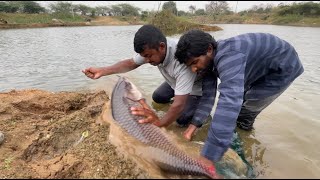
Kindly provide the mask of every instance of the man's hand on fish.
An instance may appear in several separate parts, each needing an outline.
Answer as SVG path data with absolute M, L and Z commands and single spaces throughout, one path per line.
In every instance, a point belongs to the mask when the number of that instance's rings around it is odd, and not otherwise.
M 145 116 L 147 118 L 141 119 L 140 118 L 139 123 L 152 123 L 157 126 L 161 127 L 163 123 L 162 124 L 159 118 L 156 114 L 147 104 L 144 100 L 140 100 L 139 103 L 143 106 L 141 107 L 131 107 L 132 114 L 141 116 Z
M 101 77 L 102 75 L 103 77 L 103 68 L 97 68 L 92 67 L 88 68 L 81 71 L 88 77 L 92 79 L 97 79 Z

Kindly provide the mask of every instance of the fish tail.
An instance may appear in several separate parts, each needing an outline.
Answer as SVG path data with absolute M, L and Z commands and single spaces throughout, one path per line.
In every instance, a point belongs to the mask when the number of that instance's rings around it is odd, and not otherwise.
M 214 165 L 210 166 L 208 166 L 204 169 L 206 169 L 207 176 L 208 176 L 213 179 L 223 179 L 223 177 L 216 172 L 216 169 Z

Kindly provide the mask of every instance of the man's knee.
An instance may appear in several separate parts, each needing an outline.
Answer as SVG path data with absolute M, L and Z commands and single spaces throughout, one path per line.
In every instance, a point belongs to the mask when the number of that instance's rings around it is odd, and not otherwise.
M 174 91 L 171 87 L 167 82 L 165 82 L 161 84 L 154 92 L 152 96 L 153 101 L 157 103 L 169 103 L 174 96 Z
M 193 114 L 189 114 L 191 113 L 187 114 L 183 114 L 176 120 L 177 124 L 181 126 L 185 126 L 189 125 L 189 124 L 191 121 L 193 117 Z
M 172 97 L 170 97 L 166 95 L 161 94 L 156 92 L 154 92 L 152 96 L 153 101 L 157 103 L 168 103 L 170 102 Z

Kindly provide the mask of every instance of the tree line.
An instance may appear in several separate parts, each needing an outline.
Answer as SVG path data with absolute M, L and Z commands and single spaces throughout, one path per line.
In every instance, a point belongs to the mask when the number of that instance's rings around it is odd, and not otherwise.
M 39 13 L 55 13 L 72 14 L 96 16 L 141 16 L 142 18 L 146 18 L 150 12 L 146 11 L 142 11 L 141 8 L 132 5 L 127 3 L 122 3 L 114 5 L 108 6 L 103 6 L 91 7 L 81 4 L 74 4 L 70 2 L 57 2 L 49 4 L 49 8 L 42 7 L 40 4 L 34 1 L 0 1 L 0 12 L 11 13 L 28 13 L 32 14 Z M 300 15 L 310 17 L 318 17 L 320 14 L 320 3 L 310 2 L 306 2 L 294 3 L 290 5 L 286 5 L 282 3 L 277 6 L 270 4 L 261 4 L 252 6 L 251 8 L 247 10 L 241 11 L 237 13 L 230 10 L 231 9 L 227 1 L 208 1 L 204 8 L 197 9 L 196 5 L 191 5 L 188 7 L 189 11 L 178 10 L 174 1 L 170 1 L 163 3 L 162 10 L 167 10 L 178 16 L 203 16 L 201 15 L 211 16 L 235 14 L 235 13 L 241 15 L 259 13 L 273 13 L 280 16 L 291 15 Z
M 139 16 L 141 13 L 139 8 L 127 3 L 123 3 L 115 5 L 107 6 L 103 6 L 91 7 L 81 4 L 74 4 L 70 2 L 66 2 L 60 1 L 61 2 L 50 3 L 48 8 L 43 7 L 38 3 L 34 1 L 0 1 L 0 12 L 11 13 L 21 13 L 38 14 L 43 13 L 74 14 L 83 15 L 98 16 L 96 15 L 103 16 Z

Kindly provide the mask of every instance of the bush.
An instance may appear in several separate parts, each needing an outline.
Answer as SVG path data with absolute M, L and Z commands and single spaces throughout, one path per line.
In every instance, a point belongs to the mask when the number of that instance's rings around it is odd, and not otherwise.
M 194 29 L 199 29 L 207 31 L 214 31 L 223 30 L 219 27 L 215 26 L 207 26 L 189 22 L 181 18 L 176 16 L 169 11 L 165 10 L 155 14 L 149 21 L 150 24 L 152 24 L 157 27 L 166 35 L 171 35 L 183 33 L 189 30 Z
M 7 2 L 0 2 L 0 12 L 13 13 L 19 12 L 18 11 L 20 8 L 20 3 L 16 2 L 12 1 L 14 2 L 10 2 L 11 1 Z
M 282 16 L 274 18 L 272 23 L 275 24 L 285 24 L 296 23 L 300 21 L 302 18 L 303 20 L 303 17 L 299 15 L 289 15 L 285 16 Z
M 312 16 L 319 16 L 320 14 L 320 3 L 306 2 L 305 2 L 297 4 L 295 2 L 293 5 L 289 6 L 280 6 L 276 13 L 280 16 L 295 15 L 301 15 L 309 17 Z

